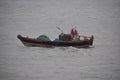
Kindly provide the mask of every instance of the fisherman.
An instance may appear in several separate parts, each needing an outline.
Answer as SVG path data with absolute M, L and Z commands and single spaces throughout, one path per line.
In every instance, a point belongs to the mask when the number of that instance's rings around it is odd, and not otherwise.
M 78 40 L 80 36 L 79 35 L 77 30 L 75 29 L 77 28 L 72 28 L 71 31 L 70 36 L 71 34 L 71 39 L 74 40 Z

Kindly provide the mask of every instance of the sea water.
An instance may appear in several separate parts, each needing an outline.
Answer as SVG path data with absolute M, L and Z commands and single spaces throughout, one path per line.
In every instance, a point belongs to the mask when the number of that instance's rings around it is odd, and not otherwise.
M 0 0 L 0 80 L 120 80 L 120 23 L 120 0 Z M 80 35 L 85 35 L 89 36 L 94 35 L 95 36 L 93 47 L 85 49 L 83 48 L 80 49 L 72 47 L 59 47 L 53 48 L 31 47 L 26 47 L 17 39 L 17 35 L 20 34 L 26 36 L 35 38 L 43 34 L 47 35 L 53 41 L 62 32 L 56 28 L 56 26 L 61 28 L 64 33 L 70 33 L 70 29 L 75 26 L 78 31 Z

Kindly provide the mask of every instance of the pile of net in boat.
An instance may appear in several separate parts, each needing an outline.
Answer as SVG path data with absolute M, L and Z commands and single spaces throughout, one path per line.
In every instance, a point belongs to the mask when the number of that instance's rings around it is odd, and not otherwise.
M 41 36 L 37 37 L 37 40 L 41 40 L 50 41 L 50 38 L 45 35 L 39 35 Z

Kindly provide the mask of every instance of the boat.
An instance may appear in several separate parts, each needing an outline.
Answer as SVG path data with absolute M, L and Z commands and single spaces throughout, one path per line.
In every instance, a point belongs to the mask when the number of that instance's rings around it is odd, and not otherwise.
M 35 38 L 24 37 L 21 35 L 17 35 L 17 38 L 25 45 L 23 46 L 34 47 L 44 47 L 48 48 L 53 47 L 69 47 L 70 46 L 78 48 L 87 48 L 93 45 L 94 36 L 92 35 L 88 38 L 90 39 L 77 40 L 73 41 L 75 40 L 39 40 Z

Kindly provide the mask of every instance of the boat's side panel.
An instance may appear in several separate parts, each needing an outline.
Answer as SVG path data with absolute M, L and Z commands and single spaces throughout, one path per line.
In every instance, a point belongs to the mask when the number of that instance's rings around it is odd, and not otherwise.
M 72 42 L 62 42 L 64 41 L 60 42 L 55 42 L 51 41 L 53 42 L 46 41 L 41 44 L 47 45 L 58 46 L 76 46 L 85 45 L 89 45 L 89 41 L 80 41 L 76 42 L 78 41 Z
M 41 44 L 30 43 L 26 42 L 22 42 L 25 46 L 32 47 L 47 47 L 48 48 L 55 47 L 55 44 L 54 46 Z M 77 46 L 73 46 L 71 47 L 82 48 L 88 48 L 90 46 L 88 45 L 79 45 Z M 67 47 L 69 46 L 64 46 L 56 45 L 56 47 Z
M 22 43 L 26 46 L 31 47 L 52 47 L 52 46 L 40 44 L 38 44 L 26 42 L 23 41 Z

